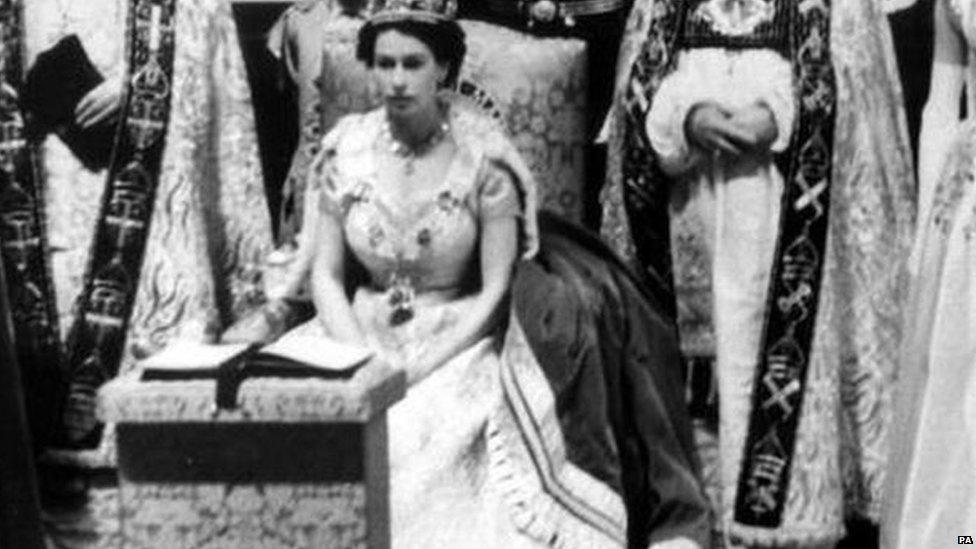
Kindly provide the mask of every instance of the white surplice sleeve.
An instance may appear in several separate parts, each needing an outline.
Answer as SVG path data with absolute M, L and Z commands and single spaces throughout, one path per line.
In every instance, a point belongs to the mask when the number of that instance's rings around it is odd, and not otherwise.
M 697 104 L 710 98 L 711 94 L 706 82 L 696 86 L 694 80 L 695 72 L 687 69 L 682 65 L 679 69 L 664 79 L 653 99 L 652 106 L 645 120 L 645 131 L 663 170 L 670 175 L 677 176 L 689 171 L 698 165 L 703 157 L 702 152 L 688 143 L 685 134 L 685 121 L 692 108 Z
M 770 146 L 770 150 L 775 153 L 784 152 L 789 145 L 794 126 L 797 109 L 793 84 L 791 64 L 771 51 L 749 52 L 762 55 L 769 59 L 757 59 L 751 63 L 738 65 L 753 74 L 742 75 L 739 85 L 753 84 L 751 87 L 757 102 L 769 108 L 776 122 L 778 133 L 777 137 Z

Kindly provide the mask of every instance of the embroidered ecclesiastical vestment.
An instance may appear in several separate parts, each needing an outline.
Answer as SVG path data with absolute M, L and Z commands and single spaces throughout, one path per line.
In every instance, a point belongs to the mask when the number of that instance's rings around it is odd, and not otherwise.
M 875 3 L 858 1 L 802 2 L 771 0 L 647 1 L 635 5 L 622 49 L 612 113 L 608 180 L 603 193 L 603 233 L 614 248 L 667 290 L 680 332 L 682 352 L 689 365 L 713 365 L 718 386 L 719 450 L 705 465 L 720 524 L 732 545 L 829 544 L 842 537 L 845 516 L 856 513 L 877 520 L 890 416 L 890 388 L 899 338 L 897 278 L 913 226 L 913 182 L 900 93 L 886 21 Z M 763 104 L 771 114 L 778 131 L 769 153 L 729 159 L 691 145 L 684 132 L 687 113 L 696 104 L 710 100 L 730 109 Z
M 14 262 L 20 286 L 11 292 L 20 303 L 40 303 L 17 311 L 31 321 L 20 324 L 19 341 L 32 341 L 42 324 L 51 343 L 48 355 L 34 353 L 36 346 L 20 349 L 24 371 L 48 371 L 53 361 L 61 376 L 25 376 L 28 395 L 42 395 L 31 407 L 57 425 L 56 443 L 70 448 L 48 451 L 44 462 L 86 468 L 112 467 L 115 461 L 113 428 L 103 430 L 94 420 L 94 395 L 101 383 L 136 366 L 137 361 L 177 338 L 211 340 L 226 325 L 261 302 L 260 265 L 271 246 L 271 232 L 258 155 L 250 96 L 229 5 L 222 1 L 105 0 L 84 4 L 52 1 L 4 4 L 4 38 L 14 37 L 15 48 L 8 42 L 5 55 L 20 54 L 19 68 L 27 72 L 41 54 L 73 34 L 104 81 L 123 83 L 123 91 L 113 159 L 108 169 L 93 171 L 85 167 L 55 134 L 20 145 L 33 164 L 33 177 L 4 179 L 4 205 L 31 214 L 8 216 L 3 235 L 5 252 L 32 245 L 29 262 Z M 113 543 L 114 527 L 111 520 L 112 490 L 92 494 L 92 504 L 84 515 L 97 518 L 79 528 L 96 531 L 94 543 Z

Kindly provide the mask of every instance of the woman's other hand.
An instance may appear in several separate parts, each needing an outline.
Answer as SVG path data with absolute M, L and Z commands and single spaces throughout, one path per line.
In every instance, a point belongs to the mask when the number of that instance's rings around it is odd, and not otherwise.
M 117 118 L 121 109 L 122 97 L 122 84 L 117 78 L 103 82 L 94 88 L 80 100 L 75 109 L 75 121 L 81 128 L 89 128 L 101 124 L 114 122 Z
M 737 158 L 755 146 L 755 137 L 752 133 L 735 122 L 732 112 L 712 101 L 695 105 L 688 114 L 685 123 L 685 133 L 689 142 L 702 149 L 717 156 L 722 155 Z

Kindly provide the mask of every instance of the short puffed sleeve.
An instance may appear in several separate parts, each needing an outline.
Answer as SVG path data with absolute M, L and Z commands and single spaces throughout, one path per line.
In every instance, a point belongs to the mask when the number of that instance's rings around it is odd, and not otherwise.
M 305 208 L 305 212 L 316 211 L 335 217 L 340 217 L 344 214 L 343 207 L 343 191 L 339 175 L 337 159 L 341 145 L 350 139 L 355 139 L 354 131 L 360 122 L 360 117 L 352 114 L 340 120 L 335 127 L 323 137 L 318 153 L 309 170 Z
M 522 215 L 523 207 L 523 199 L 515 180 L 515 175 L 500 162 L 488 161 L 481 172 L 478 184 L 477 201 L 479 216 L 483 221 L 506 217 L 518 217 Z
M 313 203 L 306 206 L 314 206 L 322 213 L 335 217 L 342 217 L 341 201 L 337 187 L 334 159 L 334 150 L 330 151 L 323 151 L 316 159 L 311 171 L 311 179 L 308 189 Z

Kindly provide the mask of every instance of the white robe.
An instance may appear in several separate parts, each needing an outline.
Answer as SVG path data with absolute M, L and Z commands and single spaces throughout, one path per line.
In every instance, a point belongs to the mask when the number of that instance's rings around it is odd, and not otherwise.
M 959 535 L 976 535 L 976 347 L 976 173 L 976 118 L 973 114 L 973 53 L 976 49 L 976 4 L 969 0 L 951 0 L 946 3 L 952 21 L 965 38 L 969 61 L 966 95 L 970 98 L 968 119 L 944 130 L 945 155 L 937 180 L 920 181 L 919 228 L 909 267 L 909 297 L 904 314 L 905 329 L 897 391 L 895 424 L 881 536 L 882 545 L 895 549 L 954 546 Z
M 688 144 L 685 134 L 685 121 L 690 110 L 697 104 L 711 101 L 732 110 L 762 103 L 771 110 L 779 133 L 770 150 L 781 153 L 788 146 L 796 113 L 790 63 L 775 51 L 764 49 L 728 50 L 711 47 L 681 51 L 676 71 L 663 80 L 646 121 L 646 130 L 661 165 L 677 181 L 672 188 L 670 210 L 676 291 L 679 297 L 679 319 L 686 314 L 712 317 L 714 339 L 708 334 L 681 333 L 683 350 L 690 355 L 715 356 L 720 408 L 720 456 L 738 456 L 744 444 L 751 405 L 752 387 L 764 324 L 766 297 L 779 226 L 783 179 L 770 154 L 747 155 L 737 160 L 711 155 Z M 722 510 L 732 513 L 741 460 L 724 459 L 720 465 Z M 704 286 L 713 288 L 712 304 L 681 300 L 682 294 Z M 711 310 L 688 311 L 688 307 L 709 306 Z

